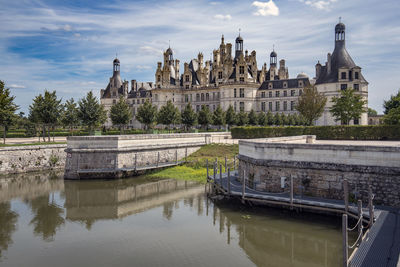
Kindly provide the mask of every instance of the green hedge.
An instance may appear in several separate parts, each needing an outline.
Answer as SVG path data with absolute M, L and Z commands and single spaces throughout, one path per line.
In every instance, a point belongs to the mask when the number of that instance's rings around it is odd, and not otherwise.
M 372 125 L 368 126 L 299 126 L 277 127 L 235 127 L 231 129 L 232 137 L 235 138 L 247 139 L 256 138 L 279 137 L 284 136 L 309 135 L 316 135 L 317 139 L 324 140 L 400 140 L 400 126 L 378 125 Z

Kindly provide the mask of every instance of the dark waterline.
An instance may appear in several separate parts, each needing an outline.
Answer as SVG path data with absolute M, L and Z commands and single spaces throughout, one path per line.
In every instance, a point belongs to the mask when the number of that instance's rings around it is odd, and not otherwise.
M 113 181 L 63 181 L 58 174 L 35 174 L 17 175 L 0 178 L 0 266 L 309 266 L 341 266 L 341 238 L 340 219 L 333 217 L 312 215 L 303 213 L 297 214 L 262 208 L 250 208 L 239 205 L 215 204 L 204 196 L 204 186 L 189 182 L 173 180 L 150 180 L 145 177 Z

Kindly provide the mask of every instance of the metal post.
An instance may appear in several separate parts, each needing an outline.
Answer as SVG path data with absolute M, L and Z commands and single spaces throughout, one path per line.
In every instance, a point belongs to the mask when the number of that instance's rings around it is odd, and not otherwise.
M 294 192 L 293 181 L 293 177 L 294 176 L 290 175 L 290 201 L 291 209 L 293 209 L 293 198 Z
M 137 153 L 135 153 L 135 172 L 137 169 Z
M 185 149 L 185 164 L 187 161 L 187 146 Z
M 348 236 L 347 225 L 348 221 L 347 214 L 343 214 L 342 217 L 342 226 L 343 242 L 342 247 L 343 245 L 343 265 L 344 267 L 348 267 Z
M 220 184 L 222 190 L 222 164 L 220 164 Z
M 157 152 L 157 168 L 159 166 L 160 154 L 161 153 Z
M 368 199 L 369 205 L 368 203 L 369 209 L 369 214 L 370 218 L 369 227 L 371 227 L 373 225 L 374 221 L 374 215 L 373 198 L 372 190 L 371 186 L 369 186 L 368 195 Z
M 225 158 L 225 166 L 224 164 L 225 168 L 225 172 L 227 172 L 227 157 L 225 156 L 224 160 Z
M 348 183 L 347 179 L 344 179 L 343 182 L 344 197 L 345 205 L 345 210 L 346 214 L 348 212 L 349 200 L 349 192 Z
M 207 175 L 207 182 L 209 179 L 209 170 L 208 159 L 206 159 L 206 163 Z
M 229 197 L 231 192 L 230 177 L 230 168 L 228 168 L 227 173 L 228 176 L 227 181 L 227 185 L 228 195 Z
M 237 169 L 236 168 L 236 155 L 234 155 L 234 159 L 233 170 Z
M 178 152 L 176 149 L 175 156 L 175 162 L 177 165 L 178 161 Z
M 358 216 L 359 220 L 358 229 L 358 235 L 361 235 L 362 233 L 362 228 L 363 230 L 362 226 L 363 228 L 362 221 L 363 220 L 362 217 L 363 217 L 362 210 L 362 201 L 360 200 L 358 200 Z M 358 246 L 361 242 L 362 238 L 360 240 L 359 238 Z
M 243 170 L 243 174 L 242 185 L 242 200 L 244 200 L 245 194 L 245 185 L 246 179 L 245 174 L 245 170 Z

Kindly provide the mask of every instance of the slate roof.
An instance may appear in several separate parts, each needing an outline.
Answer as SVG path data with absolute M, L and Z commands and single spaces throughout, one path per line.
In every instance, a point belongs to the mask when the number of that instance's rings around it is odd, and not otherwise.
M 259 89 L 260 90 L 268 90 L 277 89 L 285 89 L 296 88 L 298 87 L 298 83 L 299 81 L 303 81 L 304 86 L 306 86 L 310 84 L 309 79 L 307 78 L 297 78 L 293 79 L 278 80 L 268 81 L 264 81 L 261 85 Z M 268 88 L 268 84 L 271 83 L 273 84 L 273 88 L 271 89 Z M 287 82 L 287 87 L 285 88 L 283 87 L 283 83 L 286 82 Z

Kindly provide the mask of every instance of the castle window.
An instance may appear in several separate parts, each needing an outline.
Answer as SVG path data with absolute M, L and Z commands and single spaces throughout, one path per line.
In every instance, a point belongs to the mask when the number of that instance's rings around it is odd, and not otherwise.
M 218 72 L 218 79 L 222 79 L 222 72 L 220 72 L 222 71 Z
M 220 92 L 217 92 L 217 100 L 221 99 L 220 98 Z
M 215 111 L 215 105 L 213 105 L 213 111 Z
M 137 104 L 140 104 L 140 100 L 138 98 L 137 100 Z
M 346 79 L 346 72 L 341 72 L 341 79 Z
M 272 92 L 270 90 L 269 94 L 269 98 L 272 98 Z
M 264 113 L 266 108 L 265 102 L 262 102 L 261 105 L 261 109 Z
M 284 97 L 287 97 L 287 91 L 285 89 L 284 93 Z
M 143 100 L 145 99 L 142 99 L 142 103 L 143 105 L 145 101 Z
M 237 91 L 235 87 L 234 92 L 234 98 L 238 97 L 237 96 Z
M 287 88 L 287 82 L 284 82 L 283 85 L 284 88 Z
M 355 75 L 355 79 L 359 79 L 359 72 L 355 72 L 354 75 Z
M 201 93 L 201 101 L 204 101 L 204 93 Z
M 284 101 L 283 104 L 283 110 L 286 111 L 287 111 L 287 101 Z
M 197 102 L 200 101 L 200 94 L 196 94 L 196 100 Z
M 158 75 L 157 80 L 159 82 L 161 82 L 161 77 L 162 76 Z
M 237 109 L 237 105 L 235 101 L 234 103 L 234 110 L 236 113 Z
M 346 90 L 347 88 L 347 84 L 341 84 L 341 90 Z
M 291 96 L 295 96 L 295 90 L 291 90 Z
M 272 102 L 270 102 L 268 103 L 269 107 L 269 111 L 272 111 Z
M 293 111 L 295 107 L 295 102 L 293 101 L 291 101 L 290 106 L 290 110 Z
M 200 106 L 198 105 L 196 105 L 196 112 L 199 112 L 200 110 Z
M 240 77 L 239 81 L 242 82 L 244 82 L 244 77 Z
M 185 82 L 189 82 L 189 80 L 190 82 L 189 75 L 185 75 Z
M 280 110 L 280 102 L 278 101 L 276 102 L 275 103 L 275 110 L 278 111 Z
M 239 105 L 240 103 L 240 111 L 244 111 L 244 102 L 240 102 Z
M 240 98 L 244 98 L 244 88 L 240 88 Z
M 215 92 L 213 92 L 213 98 L 211 99 L 215 100 Z
M 209 101 L 209 93 L 206 93 L 206 101 Z
M 239 66 L 239 74 L 244 74 L 244 66 Z
M 185 89 L 189 89 L 189 85 L 185 85 Z
M 269 83 L 268 86 L 269 89 L 272 89 L 273 88 L 272 83 Z
M 280 96 L 280 92 L 278 91 L 275 92 L 275 97 L 279 97 Z
M 261 94 L 261 98 L 265 98 L 265 93 L 264 90 Z
M 359 119 L 354 119 L 353 122 L 354 125 L 359 125 Z
M 116 96 L 116 92 L 113 92 L 112 96 L 113 95 L 114 98 Z
M 187 95 L 185 95 L 185 102 L 189 102 L 189 96 Z
M 354 90 L 359 91 L 359 84 L 354 84 Z
M 303 81 L 299 81 L 298 84 L 299 87 L 302 87 L 303 85 Z
M 116 104 L 116 100 L 114 98 L 113 103 L 114 104 Z

